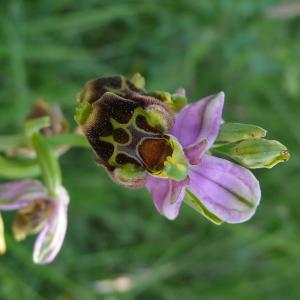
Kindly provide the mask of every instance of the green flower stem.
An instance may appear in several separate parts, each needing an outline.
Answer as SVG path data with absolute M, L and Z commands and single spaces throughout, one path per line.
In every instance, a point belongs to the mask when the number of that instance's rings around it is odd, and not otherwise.
M 68 145 L 72 147 L 82 147 L 86 148 L 90 147 L 89 143 L 88 142 L 85 137 L 85 136 L 78 134 L 73 133 L 75 134 L 70 133 L 72 134 L 66 134 L 47 137 L 45 137 L 51 146 L 55 147 L 59 146 Z M 20 134 L 16 135 L 6 135 L 0 136 L 0 152 L 4 152 L 5 151 L 23 146 L 27 144 L 27 139 L 24 135 Z
M 48 141 L 51 146 L 55 147 L 63 145 L 68 145 L 72 147 L 90 147 L 90 146 L 85 136 L 77 134 L 64 134 L 62 135 L 58 135 L 47 138 Z
M 0 176 L 9 179 L 15 179 L 32 178 L 36 177 L 41 174 L 40 173 L 40 169 L 38 164 L 37 161 L 20 161 L 10 160 L 1 156 L 0 157 Z
M 40 166 L 45 186 L 47 187 L 48 191 L 51 196 L 57 196 L 58 190 L 62 183 L 60 166 L 57 158 L 53 150 L 50 146 L 46 139 L 41 134 L 35 133 L 32 137 L 32 143 L 37 155 L 37 159 Z

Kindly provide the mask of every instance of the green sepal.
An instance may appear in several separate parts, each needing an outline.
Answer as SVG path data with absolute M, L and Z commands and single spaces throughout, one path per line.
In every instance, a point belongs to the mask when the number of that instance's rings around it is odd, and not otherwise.
M 221 219 L 209 211 L 201 201 L 201 200 L 196 197 L 192 192 L 187 189 L 186 190 L 186 194 L 184 200 L 184 202 L 199 213 L 212 222 L 217 225 L 221 225 L 223 222 Z
M 287 149 L 284 145 L 279 142 L 274 140 L 260 139 L 255 139 L 251 140 L 247 140 L 237 143 L 228 144 L 214 149 L 216 151 L 226 155 L 242 165 L 248 168 L 254 169 L 257 168 L 271 168 L 281 162 L 289 161 L 290 155 Z
M 89 102 L 85 101 L 84 102 L 80 102 L 75 111 L 75 115 L 74 118 L 77 124 L 79 125 L 83 125 L 86 121 L 88 118 L 90 114 L 92 109 L 92 105 Z
M 231 143 L 249 139 L 255 139 L 262 138 L 266 136 L 267 132 L 266 130 L 258 126 L 249 124 L 233 123 L 224 123 L 221 127 L 217 138 L 214 146 L 216 147 L 221 144 Z
M 31 161 L 23 160 L 13 160 L 0 156 L 0 176 L 5 178 L 8 179 L 19 179 L 30 178 L 34 178 L 40 175 L 41 172 L 38 164 L 36 160 L 29 160 Z
M 57 194 L 62 182 L 61 176 L 61 172 L 58 160 L 53 149 L 49 145 L 46 139 L 41 135 L 36 133 L 32 137 L 32 143 L 37 155 L 37 160 L 39 164 L 44 182 L 44 183 L 47 188 L 50 195 L 57 195 Z

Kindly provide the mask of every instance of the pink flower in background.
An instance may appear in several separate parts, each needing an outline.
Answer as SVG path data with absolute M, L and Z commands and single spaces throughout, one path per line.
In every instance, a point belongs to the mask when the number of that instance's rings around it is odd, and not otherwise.
M 22 240 L 31 234 L 38 234 L 34 247 L 33 254 L 33 262 L 40 264 L 46 264 L 52 262 L 60 250 L 63 243 L 67 227 L 67 209 L 69 201 L 69 196 L 66 190 L 62 187 L 60 187 L 56 196 L 49 196 L 45 187 L 39 181 L 33 180 L 22 180 L 0 185 L 0 211 L 5 211 L 16 210 L 16 216 L 13 225 L 13 232 L 16 240 Z
M 188 174 L 186 178 L 180 181 L 148 175 L 146 187 L 152 195 L 154 204 L 158 211 L 169 219 L 176 219 L 187 191 L 203 206 L 211 213 L 222 221 L 230 223 L 237 223 L 246 221 L 254 214 L 260 200 L 261 194 L 259 183 L 252 173 L 245 168 L 238 165 L 227 160 L 211 156 L 208 152 L 210 148 L 214 143 L 218 135 L 222 119 L 222 113 L 224 102 L 224 93 L 222 92 L 214 96 L 210 96 L 186 106 L 177 116 L 171 134 L 177 138 L 181 145 L 188 164 Z

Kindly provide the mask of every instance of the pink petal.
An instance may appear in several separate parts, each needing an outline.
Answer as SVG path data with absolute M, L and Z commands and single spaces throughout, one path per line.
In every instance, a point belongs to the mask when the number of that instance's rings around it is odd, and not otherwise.
M 186 156 L 189 159 L 189 163 L 192 165 L 197 165 L 201 163 L 201 159 L 203 155 L 207 150 L 207 147 L 208 143 L 207 139 L 204 139 L 195 144 L 190 145 L 184 148 L 184 152 Z
M 191 145 L 197 144 L 203 140 L 207 140 L 207 144 L 204 152 L 211 147 L 218 135 L 218 134 L 222 120 L 222 113 L 224 102 L 224 93 L 220 92 L 218 95 L 210 96 L 191 104 L 186 106 L 178 115 L 174 126 L 172 130 L 172 134 L 176 136 L 179 140 L 183 147 L 187 147 Z
M 33 253 L 33 261 L 38 264 L 47 264 L 53 261 L 57 255 L 61 248 L 63 243 L 66 232 L 67 226 L 67 211 L 69 200 L 69 196 L 66 190 L 61 186 L 59 193 L 59 198 L 54 201 L 55 206 L 47 224 L 39 234 L 36 240 Z
M 23 208 L 33 201 L 43 198 L 48 198 L 45 190 L 43 186 L 39 181 L 33 180 L 21 180 L 17 181 L 3 184 L 0 185 L 0 210 L 13 210 Z
M 252 173 L 246 169 L 231 162 L 220 158 L 208 156 L 204 156 L 200 165 L 196 166 L 192 166 L 189 174 L 190 178 L 190 184 L 188 188 L 206 207 L 211 212 L 224 221 L 230 223 L 238 223 L 243 222 L 252 217 L 260 201 L 261 193 L 259 183 Z
M 176 181 L 168 179 L 159 178 L 148 176 L 146 187 L 152 195 L 152 198 L 155 206 L 159 213 L 171 220 L 175 219 L 177 216 L 185 194 L 185 187 L 189 184 L 189 180 L 188 176 L 184 181 Z

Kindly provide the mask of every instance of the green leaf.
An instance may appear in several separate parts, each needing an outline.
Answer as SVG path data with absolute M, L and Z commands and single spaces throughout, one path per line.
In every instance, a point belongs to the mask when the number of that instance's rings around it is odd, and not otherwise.
M 44 183 L 48 189 L 49 193 L 52 195 L 57 195 L 58 189 L 61 185 L 62 181 L 61 176 L 61 172 L 58 160 L 55 155 L 54 151 L 49 145 L 46 140 L 41 134 L 35 133 L 32 137 L 32 143 L 37 155 L 37 159 L 41 169 L 42 174 L 44 181 Z
M 235 143 L 222 146 L 214 149 L 217 152 L 219 152 L 228 156 L 242 165 L 248 168 L 254 169 L 257 168 L 271 168 L 281 162 L 289 161 L 290 155 L 287 149 L 284 145 L 279 142 L 274 140 L 260 139 L 255 139 L 251 140 L 246 140 L 239 143 Z
M 266 136 L 267 131 L 264 129 L 258 126 L 249 124 L 233 123 L 224 123 L 221 127 L 218 138 L 217 137 L 216 143 L 219 144 L 223 144 L 241 141 L 241 140 L 254 139 L 262 138 Z M 215 145 L 216 147 L 219 145 Z
M 38 164 L 36 160 L 30 161 L 14 160 L 10 160 L 1 156 L 0 157 L 0 176 L 5 178 L 8 179 L 15 179 L 32 178 L 36 177 L 40 175 L 40 169 Z
M 200 213 L 206 218 L 212 222 L 217 225 L 221 225 L 223 222 L 220 218 L 215 215 L 208 210 L 201 201 L 201 200 L 196 197 L 192 192 L 187 189 L 186 191 L 186 195 L 184 199 L 185 203 L 195 210 Z

